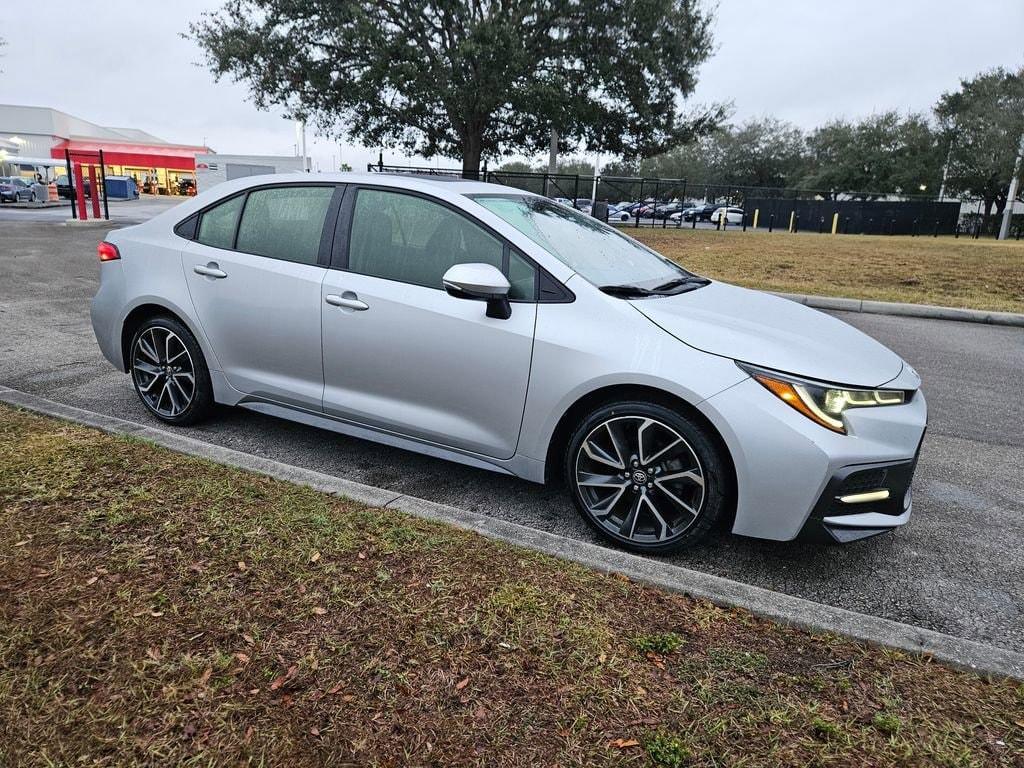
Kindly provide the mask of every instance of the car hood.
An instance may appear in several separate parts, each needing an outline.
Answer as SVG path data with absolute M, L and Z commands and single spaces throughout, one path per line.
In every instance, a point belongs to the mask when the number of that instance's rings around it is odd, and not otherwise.
M 829 315 L 780 297 L 719 282 L 713 282 L 704 287 L 676 295 L 632 300 L 632 305 L 658 326 L 685 343 L 703 351 L 760 366 L 824 381 L 862 387 L 880 386 L 896 378 L 903 368 L 903 359 L 864 333 Z

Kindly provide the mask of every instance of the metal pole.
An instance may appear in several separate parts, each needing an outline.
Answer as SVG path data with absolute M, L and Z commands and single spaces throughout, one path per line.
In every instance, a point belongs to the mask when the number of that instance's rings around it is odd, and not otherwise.
M 592 208 L 596 205 L 597 199 L 597 188 L 599 171 L 600 155 L 600 151 L 595 155 L 594 168 L 594 175 L 593 179 L 591 200 Z
M 70 154 L 69 150 L 65 149 L 66 170 L 69 188 L 71 192 L 71 209 L 73 218 L 78 219 L 75 192 L 72 186 L 73 180 Z
M 1022 134 L 1011 180 L 1006 205 L 1004 209 L 1002 222 L 1000 228 L 998 238 L 1000 240 L 1005 240 L 1008 235 L 1015 200 L 1017 195 L 1018 185 L 1018 179 L 1024 154 L 1024 134 Z
M 99 150 L 100 169 L 102 189 L 103 193 L 104 215 L 105 220 L 110 220 L 108 197 L 105 184 L 106 180 L 103 149 Z

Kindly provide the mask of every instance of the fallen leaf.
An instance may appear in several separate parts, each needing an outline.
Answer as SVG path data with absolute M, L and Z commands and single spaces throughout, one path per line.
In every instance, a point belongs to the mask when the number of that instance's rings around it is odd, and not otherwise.
M 164 613 L 163 611 L 158 611 L 154 609 L 154 610 L 150 611 L 150 616 L 154 617 L 156 618 L 161 617 L 165 614 Z
M 314 726 L 310 729 L 310 733 L 315 736 L 319 736 L 320 732 L 318 728 Z
M 319 616 L 326 615 L 329 611 L 323 607 L 317 606 L 312 609 L 312 613 Z
M 366 557 L 365 553 L 361 552 L 359 552 L 357 556 L 358 558 L 359 559 L 364 560 L 367 558 Z
M 625 749 L 635 747 L 640 745 L 639 741 L 635 739 L 624 739 L 620 738 L 609 742 L 609 746 L 621 749 Z
M 238 561 L 237 566 L 239 571 L 244 572 L 247 570 L 247 564 L 243 561 Z
M 251 660 L 249 656 L 243 652 L 238 652 L 234 655 L 236 659 L 243 664 L 247 663 Z
M 1024 729 L 1024 720 L 1016 720 L 1015 723 L 1020 728 Z
M 205 686 L 208 682 L 213 672 L 212 667 L 207 667 L 204 672 L 201 676 L 199 680 L 199 686 Z
M 158 661 L 161 659 L 161 654 L 160 649 L 156 646 L 151 646 L 147 648 L 146 655 L 153 660 Z
M 286 681 L 287 677 L 286 675 L 282 675 L 278 677 L 271 683 L 270 688 L 272 690 L 278 690 Z
M 329 689 L 328 694 L 333 695 L 337 694 L 341 691 L 343 686 L 339 684 Z
M 26 539 L 26 540 L 19 541 L 14 544 L 15 547 L 20 547 L 26 545 L 30 543 L 30 539 Z
M 310 555 L 309 562 L 314 563 L 318 562 L 321 557 L 321 553 L 319 551 L 315 551 Z
M 465 688 L 469 683 L 469 678 L 467 677 L 458 682 L 455 686 L 456 690 L 461 690 Z
M 254 644 L 254 639 L 251 635 L 247 634 L 242 634 L 242 638 L 246 643 L 250 645 Z
M 90 586 L 98 581 L 99 577 L 97 576 L 93 576 L 90 578 L 85 582 L 86 586 Z

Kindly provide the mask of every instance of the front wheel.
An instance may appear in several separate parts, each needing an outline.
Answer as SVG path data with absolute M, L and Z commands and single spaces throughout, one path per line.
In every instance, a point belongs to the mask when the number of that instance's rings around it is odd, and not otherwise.
M 617 545 L 634 551 L 654 553 L 674 552 L 703 538 L 723 514 L 726 504 L 727 466 L 704 428 L 680 413 L 660 405 L 639 401 L 602 406 L 586 417 L 570 438 L 565 464 L 565 478 L 578 511 L 592 528 Z
M 205 419 L 213 409 L 214 399 L 209 372 L 202 353 L 195 339 L 188 329 L 172 317 L 155 317 L 144 322 L 135 333 L 130 347 L 131 373 L 134 386 L 139 398 L 150 413 L 166 423 L 178 426 L 187 426 Z

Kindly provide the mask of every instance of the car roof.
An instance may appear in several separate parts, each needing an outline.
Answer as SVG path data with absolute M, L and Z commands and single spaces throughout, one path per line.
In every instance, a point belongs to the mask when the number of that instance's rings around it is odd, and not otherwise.
M 423 191 L 434 189 L 450 194 L 492 194 L 499 193 L 529 195 L 534 194 L 518 188 L 466 179 L 450 175 L 422 173 L 369 173 L 347 172 L 313 173 L 295 172 L 244 177 L 242 187 L 253 185 L 304 182 L 322 182 L 382 185 Z

